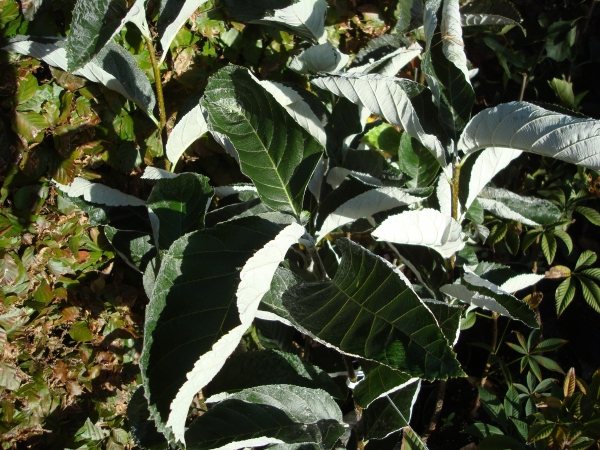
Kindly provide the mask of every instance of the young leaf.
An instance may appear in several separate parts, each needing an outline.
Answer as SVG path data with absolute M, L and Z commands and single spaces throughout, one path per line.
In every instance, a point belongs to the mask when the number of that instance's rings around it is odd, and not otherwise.
M 338 72 L 344 69 L 348 61 L 349 56 L 340 52 L 338 48 L 334 47 L 329 41 L 325 43 L 311 47 L 304 51 L 293 59 L 288 67 L 297 72 L 304 74 L 324 72 L 329 73 L 334 72 Z
M 598 142 L 600 142 L 600 120 L 577 118 L 546 110 L 540 107 L 524 102 L 510 102 L 482 111 L 471 120 L 463 132 L 457 147 L 467 155 L 484 148 L 497 147 L 507 147 L 551 157 L 595 170 L 600 170 L 600 155 L 597 151 Z
M 161 46 L 163 51 L 160 62 L 161 64 L 168 55 L 170 46 L 180 29 L 198 8 L 208 1 L 206 0 L 160 0 L 159 15 L 157 25 Z
M 85 201 L 110 206 L 144 206 L 146 202 L 133 196 L 125 194 L 117 190 L 104 185 L 100 183 L 93 183 L 80 177 L 76 177 L 72 184 L 68 186 L 55 182 L 55 185 L 64 193 L 71 197 L 76 197 L 83 196 Z
M 166 156 L 172 164 L 176 164 L 187 148 L 209 130 L 205 118 L 205 111 L 199 103 L 194 107 L 190 111 L 180 110 L 178 115 L 178 119 L 169 136 L 166 146 Z
M 146 311 L 145 335 L 144 346 L 140 362 L 145 389 L 151 411 L 161 432 L 171 426 L 176 439 L 183 440 L 183 432 L 188 409 L 194 395 L 212 379 L 238 344 L 241 337 L 253 320 L 261 298 L 269 289 L 272 277 L 290 245 L 296 242 L 305 229 L 290 221 L 292 217 L 271 213 L 266 215 L 243 218 L 189 234 L 175 241 L 163 258 Z
M 130 53 L 121 47 L 113 44 L 107 44 L 98 54 L 95 58 L 78 70 L 74 71 L 73 75 L 81 76 L 93 82 L 99 83 L 119 93 L 136 104 L 154 120 L 152 113 L 156 103 L 155 97 L 148 78 L 138 66 L 136 61 Z M 10 41 L 3 49 L 34 57 L 62 70 L 67 71 L 67 54 L 64 46 L 64 40 L 57 38 L 29 38 L 25 36 L 21 36 Z
M 412 410 L 420 390 L 421 382 L 418 378 L 414 378 L 400 388 L 389 394 L 377 399 L 363 412 L 363 416 L 365 433 L 365 438 L 370 439 L 382 439 L 408 425 L 411 419 Z
M 391 124 L 402 127 L 409 135 L 420 140 L 442 166 L 446 167 L 446 159 L 444 147 L 436 136 L 425 131 L 413 103 L 417 97 L 424 101 L 419 95 L 426 90 L 423 86 L 408 80 L 369 74 L 338 74 L 334 76 L 315 79 L 311 82 L 319 88 L 327 90 L 337 95 L 348 99 L 354 103 L 365 107 L 374 113 L 380 115 Z
M 464 5 L 461 9 L 461 20 L 462 26 L 486 26 L 509 25 L 519 25 L 522 19 L 519 13 L 510 1 L 506 0 L 479 0 Z
M 228 136 L 239 153 L 241 171 L 253 180 L 263 203 L 276 210 L 289 211 L 299 217 L 306 187 L 321 156 L 323 147 L 294 120 L 269 92 L 256 82 L 247 70 L 239 67 L 229 66 L 222 69 L 211 78 L 201 103 L 209 113 L 209 126 L 213 130 Z
M 377 361 L 390 367 L 425 379 L 442 378 L 458 376 L 462 371 L 436 321 L 432 314 L 415 293 L 407 279 L 393 265 L 348 240 L 343 238 L 336 241 L 336 248 L 342 251 L 342 260 L 333 280 L 296 285 L 284 293 L 283 304 L 295 321 L 315 335 L 316 339 L 338 348 L 341 352 Z
M 478 200 L 484 209 L 489 211 L 501 218 L 518 221 L 528 226 L 545 225 L 552 224 L 561 218 L 562 214 L 558 207 L 549 201 L 532 197 L 526 197 L 515 194 L 507 190 L 488 187 L 482 190 L 479 195 Z
M 466 159 L 461 168 L 460 179 L 459 197 L 464 210 L 467 211 L 476 199 L 484 187 L 502 170 L 512 161 L 521 155 L 522 151 L 508 149 L 488 148 Z
M 414 383 L 417 379 L 405 373 L 391 369 L 383 365 L 376 365 L 372 363 L 366 362 L 363 369 L 368 369 L 366 377 L 357 384 L 352 394 L 354 400 L 362 409 L 366 408 L 377 399 L 385 398 L 385 396 Z
M 327 10 L 326 0 L 299 0 L 283 2 L 286 7 L 278 8 L 269 0 L 255 0 L 250 4 L 240 0 L 225 0 L 225 6 L 236 21 L 263 24 L 278 27 L 316 43 L 324 43 L 327 37 L 324 27 L 325 17 Z
M 375 239 L 395 243 L 413 245 L 420 245 L 429 247 L 441 254 L 445 258 L 449 258 L 456 252 L 461 250 L 465 244 L 462 238 L 462 228 L 455 220 L 433 209 L 425 209 L 417 211 L 409 211 L 388 217 L 372 234 Z
M 348 200 L 337 208 L 325 218 L 322 225 L 316 235 L 317 241 L 321 239 L 334 230 L 344 225 L 364 217 L 369 218 L 374 214 L 401 206 L 413 204 L 424 200 L 426 196 L 419 196 L 415 195 L 409 190 L 393 187 L 383 187 L 379 188 L 373 188 Z
M 71 24 L 66 46 L 67 50 L 68 71 L 72 72 L 84 66 L 103 48 L 121 26 L 122 21 L 126 14 L 123 3 L 107 0 L 78 0 L 73 11 L 73 18 Z
M 228 396 L 193 422 L 185 434 L 188 450 L 236 449 L 260 447 L 269 444 L 310 444 L 316 448 L 331 449 L 344 430 L 342 414 L 336 403 L 326 392 L 319 389 L 310 389 L 292 385 L 278 384 L 247 389 Z
M 158 180 L 146 202 L 148 207 L 158 218 L 159 224 L 158 233 L 158 248 L 167 250 L 175 240 L 188 233 L 204 227 L 204 217 L 214 194 L 213 189 L 209 186 L 207 177 L 193 173 L 183 173 L 175 178 Z

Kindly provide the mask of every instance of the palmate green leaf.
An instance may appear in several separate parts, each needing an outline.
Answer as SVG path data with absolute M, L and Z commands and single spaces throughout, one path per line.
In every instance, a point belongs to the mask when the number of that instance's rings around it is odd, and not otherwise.
M 403 429 L 402 446 L 402 450 L 428 450 L 425 444 L 418 435 L 408 426 Z
M 146 396 L 149 401 L 149 407 L 160 431 L 165 431 L 167 426 L 172 428 L 176 439 L 183 440 L 183 432 L 188 409 L 194 395 L 208 383 L 224 364 L 253 320 L 261 298 L 269 289 L 272 276 L 287 250 L 304 232 L 304 228 L 293 222 L 291 216 L 271 213 L 266 215 L 243 218 L 189 234 L 177 240 L 163 257 L 152 291 L 148 293 L 150 300 L 146 313 L 144 348 L 140 360 Z
M 372 112 L 381 116 L 391 124 L 402 127 L 409 135 L 420 140 L 442 166 L 446 167 L 446 153 L 441 141 L 437 136 L 439 130 L 434 127 L 436 121 L 424 115 L 435 109 L 430 98 L 425 98 L 429 91 L 421 85 L 409 80 L 370 74 L 336 74 L 335 76 L 323 77 L 312 80 L 313 85 L 331 92 L 338 96 L 346 98 L 352 102 L 366 108 Z
M 441 10 L 440 32 L 436 33 L 438 22 L 437 14 L 442 0 L 431 0 L 426 2 L 424 16 L 424 28 L 426 40 L 426 49 L 421 66 L 439 109 L 439 118 L 447 133 L 454 141 L 458 141 L 458 137 L 470 118 L 471 110 L 475 99 L 475 95 L 470 82 L 462 38 L 462 31 L 458 0 L 444 0 Z
M 287 384 L 314 389 L 322 389 L 337 400 L 345 400 L 346 396 L 327 373 L 296 355 L 276 350 L 264 350 L 243 353 L 232 355 L 227 361 L 220 372 L 203 390 L 205 397 L 207 392 L 211 395 L 223 392 L 234 392 L 259 386 L 282 384 Z
M 324 28 L 325 17 L 327 10 L 326 0 L 256 0 L 251 3 L 240 0 L 225 0 L 226 7 L 234 19 L 241 22 L 258 23 L 278 27 L 316 43 L 322 43 L 326 41 L 327 34 Z
M 528 226 L 545 225 L 552 224 L 561 218 L 562 214 L 558 207 L 549 201 L 532 197 L 526 197 L 515 194 L 507 190 L 489 187 L 485 187 L 480 193 L 477 199 L 484 209 L 501 218 L 505 219 L 518 221 Z
M 265 90 L 251 75 L 246 69 L 230 65 L 216 73 L 209 81 L 205 95 L 201 102 L 208 112 L 208 122 L 211 129 L 227 136 L 232 142 L 239 154 L 241 170 L 254 182 L 263 203 L 276 210 L 288 211 L 300 216 L 306 187 L 322 154 L 323 146 L 292 118 L 270 93 Z
M 555 238 L 552 233 L 543 233 L 541 236 L 541 247 L 544 255 L 549 265 L 552 263 L 555 257 L 557 249 L 557 243 Z
M 600 287 L 592 280 L 584 276 L 576 276 L 581 285 L 583 296 L 586 301 L 595 311 L 600 312 Z
M 270 444 L 316 444 L 317 448 L 328 450 L 333 447 L 337 440 L 344 432 L 342 413 L 338 406 L 325 391 L 290 385 L 280 384 L 247 389 L 228 396 L 194 421 L 186 432 L 186 443 L 189 450 L 239 449 L 249 447 L 258 447 Z
M 158 230 L 154 230 L 158 237 L 158 248 L 167 250 L 175 240 L 188 233 L 204 227 L 204 217 L 214 194 L 213 188 L 209 186 L 207 177 L 193 173 L 183 173 L 172 179 L 162 179 L 158 180 L 146 202 L 149 210 L 158 217 Z
M 516 149 L 551 157 L 595 170 L 600 170 L 600 154 L 597 150 L 600 139 L 600 121 L 574 117 L 550 111 L 525 102 L 511 102 L 487 109 L 476 115 L 469 123 L 463 132 L 457 148 L 467 155 L 481 149 L 493 147 Z
M 473 26 L 506 25 L 519 25 L 522 19 L 518 11 L 510 1 L 506 0 L 478 0 L 464 5 L 461 9 L 461 20 L 462 26 Z
M 395 369 L 426 379 L 454 377 L 462 374 L 459 364 L 432 314 L 412 289 L 407 279 L 393 266 L 360 246 L 344 238 L 336 240 L 336 248 L 342 252 L 341 262 L 333 280 L 296 285 L 283 294 L 283 304 L 295 321 L 314 335 L 317 339 L 335 347 L 344 353 L 376 361 Z
M 126 14 L 126 2 L 117 0 L 78 0 L 73 11 L 73 17 L 67 41 L 67 49 L 68 71 L 72 72 L 82 67 L 98 54 L 120 26 L 122 21 Z
M 120 46 L 109 43 L 100 51 L 96 57 L 79 69 L 73 72 L 73 75 L 81 76 L 93 82 L 102 84 L 108 88 L 117 92 L 132 101 L 144 111 L 155 121 L 152 112 L 155 106 L 156 102 L 152 87 L 145 73 L 139 68 L 133 55 Z M 43 38 L 19 36 L 10 40 L 8 44 L 1 48 L 5 50 L 31 56 L 45 62 L 51 66 L 67 71 L 67 53 L 64 47 L 65 39 L 53 38 Z
M 577 261 L 575 266 L 575 270 L 582 269 L 583 269 L 592 265 L 596 262 L 597 258 L 597 255 L 593 252 L 589 250 L 585 250 L 587 251 L 582 252 Z
M 157 25 L 161 46 L 163 51 L 160 62 L 162 63 L 168 54 L 170 46 L 180 29 L 198 8 L 208 1 L 206 0 L 160 0 L 159 13 Z
M 582 206 L 577 206 L 573 211 L 577 212 L 582 215 L 593 224 L 597 226 L 600 226 L 600 212 L 597 211 L 591 208 Z
M 411 418 L 413 408 L 420 390 L 421 380 L 413 378 L 413 379 L 400 388 L 376 400 L 369 405 L 367 409 L 363 411 L 363 420 L 366 439 L 383 439 L 389 435 L 409 425 Z
M 552 230 L 552 234 L 557 238 L 558 238 L 564 243 L 567 248 L 569 254 L 572 252 L 573 248 L 573 243 L 571 238 L 569 234 L 566 232 L 560 229 L 556 228 L 556 229 Z

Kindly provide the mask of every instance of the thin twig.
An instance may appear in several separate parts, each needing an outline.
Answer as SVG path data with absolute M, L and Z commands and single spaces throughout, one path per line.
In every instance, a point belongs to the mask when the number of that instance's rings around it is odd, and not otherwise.
M 428 428 L 424 432 L 421 437 L 424 442 L 427 442 L 428 437 L 435 431 L 443 406 L 444 402 L 444 398 L 447 385 L 447 380 L 440 380 L 438 384 L 437 391 L 435 408 L 430 421 Z

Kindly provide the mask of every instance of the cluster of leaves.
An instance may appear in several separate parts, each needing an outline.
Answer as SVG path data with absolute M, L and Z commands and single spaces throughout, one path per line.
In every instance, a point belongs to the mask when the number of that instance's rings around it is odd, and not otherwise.
M 472 117 L 479 82 L 464 50 L 463 31 L 493 50 L 504 72 L 504 96 L 515 81 L 524 95 L 543 61 L 577 61 L 574 23 L 551 26 L 541 18 L 542 46 L 535 61 L 514 53 L 509 40 L 522 31 L 520 15 L 509 2 L 403 1 L 359 6 L 355 12 L 318 0 L 258 2 L 252 7 L 234 0 L 157 2 L 151 9 L 145 2 L 78 1 L 74 4 L 32 2 L 23 12 L 36 19 L 25 22 L 12 0 L 6 0 L 1 22 L 6 43 L 17 90 L 6 101 L 17 140 L 4 133 L 3 161 L 21 160 L 7 170 L 1 198 L 12 203 L 6 215 L 6 234 L 16 240 L 3 256 L 3 273 L 11 283 L 4 304 L 21 314 L 23 331 L 52 318 L 81 282 L 104 303 L 117 325 L 81 305 L 68 333 L 82 362 L 58 376 L 72 397 L 93 391 L 99 350 L 112 333 L 134 324 L 115 296 L 121 284 L 104 285 L 104 274 L 90 281 L 88 273 L 109 273 L 113 249 L 138 276 L 148 297 L 141 354 L 129 336 L 115 355 L 117 365 L 140 364 L 142 385 L 130 401 L 126 427 L 121 414 L 89 416 L 68 445 L 105 445 L 118 449 L 129 442 L 128 427 L 142 448 L 184 444 L 189 448 L 311 446 L 325 449 L 356 446 L 426 448 L 410 424 L 422 382 L 465 376 L 452 349 L 483 309 L 534 329 L 540 327 L 536 292 L 522 299 L 515 294 L 540 282 L 544 264 L 580 255 L 572 273 L 564 266 L 548 267 L 548 278 L 565 278 L 556 293 L 558 315 L 576 297 L 575 278 L 588 304 L 600 310 L 594 252 L 568 234 L 576 217 L 586 217 L 585 227 L 600 224 L 594 188 L 600 168 L 598 122 L 557 106 L 515 102 L 489 108 Z M 528 401 L 546 389 L 541 369 L 562 371 L 555 362 L 538 354 L 550 349 L 533 332 L 527 344 L 520 333 L 521 371 L 528 366 L 527 385 L 509 382 L 502 416 L 488 391 L 479 391 L 487 412 L 519 446 L 529 442 L 591 445 L 594 441 L 556 411 L 549 416 L 521 417 L 518 389 Z M 39 223 L 55 185 L 60 190 L 55 211 L 73 215 L 73 205 L 88 213 L 88 224 L 66 230 L 68 249 L 46 241 Z M 15 400 L 1 403 L 13 441 L 21 428 L 37 425 L 59 407 L 24 402 L 26 392 L 14 383 L 6 387 Z M 308 361 L 314 341 L 329 347 L 329 359 L 347 367 L 342 382 Z M 584 110 L 586 93 L 574 96 L 572 82 L 555 78 L 547 85 L 565 107 Z M 26 274 L 37 248 L 51 256 L 38 283 Z M 15 360 L 3 379 L 27 368 L 34 380 L 52 385 L 48 377 Z M 51 29 L 56 17 L 70 25 L 67 39 L 52 37 L 67 31 Z M 476 434 L 484 447 L 493 432 Z M 351 410 L 357 419 L 349 425 L 343 414 Z M 30 232 L 38 247 L 21 241 Z M 562 402 L 570 412 L 573 393 Z M 22 332 L 6 341 L 17 346 Z M 95 255 L 80 261 L 81 251 Z

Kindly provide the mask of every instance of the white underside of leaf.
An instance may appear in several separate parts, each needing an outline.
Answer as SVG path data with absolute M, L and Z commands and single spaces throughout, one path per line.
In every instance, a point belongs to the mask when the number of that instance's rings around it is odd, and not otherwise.
M 216 450 L 236 450 L 246 448 L 253 448 L 262 447 L 266 445 L 273 444 L 285 444 L 285 442 L 280 440 L 276 438 L 264 437 L 260 437 L 258 438 L 254 438 L 238 441 L 233 442 L 226 445 L 213 449 Z
M 454 284 L 452 285 L 441 286 L 440 291 L 461 301 L 478 307 L 482 309 L 494 312 L 506 317 L 512 317 L 507 309 L 505 308 L 493 298 L 473 292 L 463 285 Z
M 458 143 L 458 150 L 468 154 L 484 148 L 499 147 L 507 147 L 551 157 L 595 170 L 600 170 L 600 120 L 577 118 L 546 110 L 538 106 L 523 102 L 511 102 L 487 109 L 476 115 L 467 125 Z
M 467 199 L 464 207 L 465 213 L 482 190 L 493 178 L 497 174 L 506 167 L 512 161 L 521 155 L 523 151 L 507 148 L 490 148 L 484 150 L 476 156 L 477 160 L 472 168 L 469 181 L 469 190 Z
M 232 185 L 216 187 L 214 189 L 216 197 L 224 197 L 237 194 L 241 192 L 246 192 L 248 191 L 257 192 L 256 187 L 253 185 L 247 184 L 249 185 Z
M 146 0 L 136 0 L 135 4 L 131 8 L 121 22 L 120 26 L 113 32 L 113 34 L 109 40 L 110 41 L 116 36 L 127 23 L 131 23 L 135 24 L 140 31 L 143 36 L 149 38 L 152 36 L 150 32 L 146 18 Z
M 419 245 L 429 247 L 441 254 L 445 259 L 464 248 L 465 243 L 462 238 L 461 227 L 454 219 L 433 209 L 425 209 L 417 211 L 409 211 L 389 217 L 372 233 L 373 237 L 380 241 L 411 245 Z
M 447 166 L 447 167 L 443 169 L 438 179 L 436 190 L 436 196 L 438 200 L 440 207 L 440 212 L 445 215 L 452 217 L 452 188 L 451 186 L 452 170 L 451 166 Z
M 145 206 L 145 202 L 138 198 L 127 194 L 99 183 L 93 183 L 83 178 L 76 177 L 70 185 L 63 185 L 55 181 L 54 182 L 59 189 L 70 197 L 78 197 L 83 196 L 84 200 L 94 203 L 103 204 L 109 206 Z
M 501 218 L 518 221 L 525 225 L 534 226 L 540 225 L 534 221 L 529 219 L 514 211 L 504 204 L 498 201 L 488 198 L 479 197 L 478 200 L 482 207 L 484 209 Z
M 467 60 L 464 49 L 464 44 L 462 38 L 462 32 L 461 19 L 459 9 L 459 0 L 444 0 L 442 12 L 441 30 L 442 38 L 442 50 L 447 59 L 454 64 L 457 68 L 463 72 L 466 81 L 469 82 L 470 78 L 468 73 Z
M 325 157 L 321 157 L 310 180 L 308 184 L 308 189 L 312 194 L 318 202 L 320 200 L 320 196 L 322 185 L 326 171 L 327 171 L 328 161 Z
M 175 178 L 180 174 L 173 173 L 166 170 L 150 166 L 147 166 L 144 171 L 143 176 L 142 174 L 141 179 L 149 180 L 170 179 Z
M 296 91 L 282 84 L 265 80 L 262 81 L 257 79 L 251 74 L 255 81 L 261 85 L 268 92 L 272 95 L 275 99 L 290 115 L 296 122 L 310 134 L 325 148 L 327 139 L 325 130 L 321 122 L 308 105 Z
M 172 130 L 169 136 L 166 147 L 166 153 L 167 157 L 171 163 L 176 164 L 179 159 L 188 147 L 209 130 L 205 117 L 205 110 L 198 104 L 179 121 Z
M 344 203 L 326 218 L 321 228 L 316 234 L 317 242 L 332 231 L 344 225 L 364 217 L 369 217 L 376 213 L 388 210 L 397 207 L 416 203 L 423 200 L 423 198 L 411 195 L 402 189 L 394 187 L 381 187 L 363 193 Z
M 224 134 L 217 132 L 218 131 L 209 130 L 216 142 L 220 144 L 222 148 L 226 151 L 226 153 L 233 157 L 239 165 L 239 155 L 235 147 L 229 138 L 229 137 Z
M 309 36 L 319 43 L 325 43 L 327 34 L 324 28 L 324 21 L 327 10 L 327 5 L 325 0 L 298 0 L 290 6 L 280 9 L 274 11 L 272 16 L 263 17 L 259 22 L 273 22 L 282 24 L 288 27 L 298 29 L 301 33 Z
M 510 293 L 518 291 L 534 285 L 538 283 L 541 279 L 545 278 L 545 275 L 529 274 L 522 274 L 511 278 L 505 282 L 500 286 L 500 289 L 506 292 Z
M 365 107 L 373 113 L 380 115 L 390 123 L 401 127 L 411 136 L 419 140 L 436 158 L 442 167 L 446 167 L 445 151 L 439 139 L 434 135 L 427 134 L 423 129 L 408 96 L 399 85 L 396 78 L 388 77 L 372 74 L 349 74 L 339 73 L 334 76 L 319 78 L 312 81 L 314 85 L 348 99 L 354 103 Z
M 167 426 L 171 427 L 176 439 L 184 443 L 185 423 L 190 405 L 194 397 L 218 372 L 223 366 L 226 360 L 238 345 L 241 338 L 251 324 L 255 317 L 262 297 L 269 291 L 272 279 L 279 264 L 284 260 L 287 250 L 305 233 L 305 229 L 297 223 L 293 223 L 285 228 L 272 240 L 250 258 L 244 266 L 240 273 L 240 281 L 236 294 L 241 325 L 230 331 L 216 342 L 210 351 L 201 356 L 192 369 L 186 376 L 187 380 L 177 394 L 171 405 L 171 412 L 167 421 Z
M 381 70 L 376 70 L 374 71 L 383 76 L 388 76 L 392 77 L 396 75 L 400 69 L 422 53 L 422 48 L 416 41 L 408 47 L 404 47 L 400 48 L 380 59 L 376 61 L 370 61 L 366 64 L 348 69 L 348 73 L 368 73 L 372 72 L 372 68 L 378 66 L 387 61 Z
M 463 27 L 468 26 L 478 26 L 501 25 L 509 25 L 518 24 L 516 21 L 500 15 L 490 14 L 471 14 L 465 13 L 461 15 L 461 23 Z
M 297 72 L 304 74 L 324 72 L 326 73 L 337 72 L 343 70 L 348 62 L 349 56 L 340 52 L 338 48 L 333 46 L 329 41 L 325 43 L 311 47 L 304 51 L 293 59 L 288 67 Z
M 2 49 L 30 56 L 43 61 L 50 65 L 64 71 L 68 71 L 67 56 L 66 49 L 52 44 L 44 44 L 31 41 L 21 41 L 5 45 Z M 119 80 L 109 73 L 103 70 L 94 59 L 72 74 L 88 79 L 92 82 L 98 83 L 103 85 L 110 89 L 115 91 L 137 104 L 152 120 L 157 121 L 149 110 L 138 100 L 131 97 Z
M 336 167 L 329 170 L 326 181 L 335 189 L 345 180 L 347 176 L 351 175 L 367 184 L 375 186 L 383 186 L 383 183 L 378 179 L 370 175 L 354 171 L 340 167 Z
M 209 0 L 187 0 L 184 4 L 176 18 L 172 23 L 168 25 L 160 39 L 161 46 L 163 51 L 160 61 L 161 64 L 168 54 L 171 43 L 176 36 L 180 29 L 198 8 Z
M 269 321 L 277 321 L 289 326 L 294 326 L 291 322 L 286 319 L 281 317 L 274 313 L 268 311 L 258 310 L 256 314 L 255 318 L 258 319 Z

